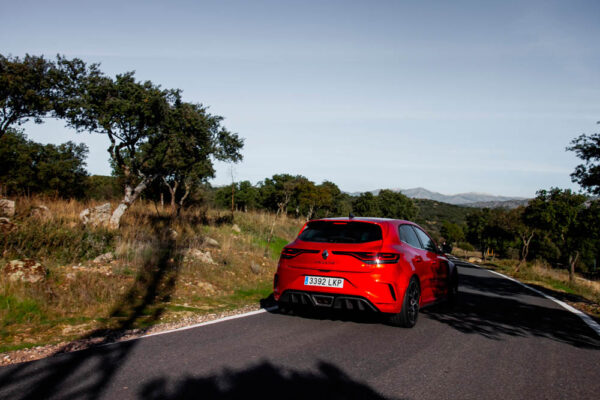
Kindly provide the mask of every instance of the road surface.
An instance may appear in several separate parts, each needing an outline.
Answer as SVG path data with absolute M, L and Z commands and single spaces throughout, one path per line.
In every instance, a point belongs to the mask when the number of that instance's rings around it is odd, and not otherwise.
M 460 296 L 457 305 L 450 311 L 440 307 L 423 310 L 415 329 L 405 329 L 384 325 L 378 318 L 326 313 L 309 316 L 291 316 L 272 311 L 191 329 L 56 356 L 33 362 L 0 368 L 0 398 L 15 399 L 60 398 L 121 399 L 238 398 L 251 399 L 370 398 L 427 399 L 596 399 L 600 394 L 600 337 L 576 316 L 549 300 L 513 282 L 472 266 L 460 266 Z

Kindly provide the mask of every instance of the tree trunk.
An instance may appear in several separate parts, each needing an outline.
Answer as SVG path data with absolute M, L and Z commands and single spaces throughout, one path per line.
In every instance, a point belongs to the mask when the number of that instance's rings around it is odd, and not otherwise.
M 113 212 L 111 217 L 109 221 L 109 227 L 113 229 L 119 228 L 121 218 L 126 211 L 135 201 L 147 186 L 155 177 L 149 177 L 147 178 L 143 178 L 141 182 L 134 188 L 130 185 L 126 185 L 124 198 L 121 202 Z
M 521 256 L 519 261 L 515 269 L 515 273 L 519 272 L 520 266 L 521 268 L 522 263 L 526 262 L 526 259 L 528 255 L 528 249 L 531 241 L 534 236 L 535 232 L 533 232 L 527 237 L 524 233 L 521 237 L 523 244 L 521 251 Z
M 575 266 L 578 260 L 579 255 L 579 251 L 576 251 L 574 255 L 569 256 L 569 280 L 571 284 L 573 284 L 575 280 Z
M 177 216 L 179 216 L 180 212 L 183 207 L 184 203 L 186 199 L 189 195 L 191 191 L 191 185 L 188 183 L 184 183 L 185 190 L 184 194 L 180 200 L 178 204 L 177 211 Z
M 233 218 L 234 212 L 234 205 L 235 203 L 234 199 L 235 187 L 232 181 L 231 194 L 231 214 Z
M 307 220 L 308 222 L 311 218 L 314 211 L 314 206 L 311 205 L 309 208 L 307 216 Z
M 266 258 L 269 254 L 269 245 L 272 239 L 274 231 L 274 227 L 276 222 L 279 215 L 279 208 L 278 210 L 272 224 L 271 225 L 270 232 L 267 239 L 267 243 L 265 247 L 264 257 L 265 256 Z
M 179 182 L 177 181 L 174 182 L 173 186 L 171 186 L 164 176 L 163 178 L 163 182 L 168 189 L 170 194 L 170 204 L 172 213 L 174 213 L 177 211 L 176 200 L 176 193 L 178 188 Z

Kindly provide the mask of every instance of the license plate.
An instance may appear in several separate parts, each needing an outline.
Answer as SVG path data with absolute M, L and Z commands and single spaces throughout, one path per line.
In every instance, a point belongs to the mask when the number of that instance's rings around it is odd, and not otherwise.
M 311 286 L 329 287 L 338 288 L 343 288 L 344 283 L 344 279 L 340 278 L 325 277 L 315 276 L 305 276 L 304 285 Z

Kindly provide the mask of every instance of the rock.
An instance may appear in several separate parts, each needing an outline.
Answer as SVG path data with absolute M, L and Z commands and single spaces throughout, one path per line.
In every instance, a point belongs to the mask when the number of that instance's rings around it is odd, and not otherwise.
M 105 203 L 105 204 L 95 207 L 83 210 L 79 216 L 80 219 L 84 225 L 90 225 L 94 227 L 107 225 L 110 219 L 111 215 L 111 207 L 110 203 Z
M 97 264 L 101 264 L 110 263 L 114 258 L 113 254 L 110 252 L 100 255 L 93 260 L 93 262 Z
M 232 231 L 239 234 L 240 232 L 241 234 L 241 228 L 236 224 L 235 223 L 232 227 Z
M 469 263 L 481 263 L 483 259 L 475 257 L 470 257 L 468 260 Z
M 212 295 L 216 293 L 217 291 L 215 287 L 211 284 L 207 282 L 205 282 L 199 281 L 197 285 L 204 294 Z
M 0 232 L 6 234 L 11 232 L 16 228 L 16 224 L 12 223 L 9 218 L 4 217 L 0 217 Z
M 177 231 L 171 228 L 169 228 L 168 232 L 170 239 L 175 240 L 178 236 L 179 235 Z
M 23 260 L 13 260 L 6 264 L 3 270 L 4 274 L 8 277 L 10 281 L 19 281 L 34 283 L 45 279 L 47 272 L 46 268 L 34 260 L 30 259 Z
M 10 218 L 14 217 L 15 213 L 15 201 L 10 200 L 6 199 L 0 199 L 0 217 L 5 217 Z
M 188 259 L 193 259 L 209 264 L 216 264 L 212 258 L 212 257 L 209 251 L 203 251 L 199 249 L 188 249 L 185 254 L 184 257 Z
M 44 219 L 48 219 L 52 217 L 52 214 L 47 206 L 43 205 L 38 205 L 40 206 L 34 206 L 30 208 L 29 215 L 31 217 Z
M 202 245 L 206 247 L 220 248 L 220 245 L 218 241 L 209 237 L 205 237 L 203 241 Z
M 253 261 L 250 263 L 250 267 L 253 273 L 258 275 L 259 273 L 260 275 L 261 267 L 258 263 L 257 263 Z

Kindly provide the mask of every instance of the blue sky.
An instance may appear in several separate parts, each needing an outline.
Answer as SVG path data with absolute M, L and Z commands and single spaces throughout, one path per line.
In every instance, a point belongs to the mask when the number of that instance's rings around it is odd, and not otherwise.
M 317 182 L 327 179 L 352 192 L 388 187 L 397 188 L 423 187 L 445 193 L 473 191 L 516 196 L 533 196 L 538 189 L 554 186 L 577 189 L 569 177 L 579 159 L 564 149 L 578 134 L 598 132 L 595 122 L 600 119 L 600 1 L 485 1 L 420 2 L 408 1 L 100 1 L 0 1 L 0 53 L 22 56 L 26 53 L 51 56 L 58 53 L 101 64 L 104 72 L 110 75 L 135 69 L 137 78 L 183 90 L 185 100 L 209 105 L 212 113 L 225 116 L 225 126 L 245 138 L 244 162 L 234 165 L 235 179 L 256 182 L 275 173 L 301 174 Z M 35 141 L 56 143 L 72 140 L 89 144 L 88 170 L 92 173 L 110 174 L 106 139 L 98 134 L 76 134 L 57 120 L 41 125 L 25 124 L 26 133 Z M 218 163 L 214 185 L 230 182 L 229 165 Z

